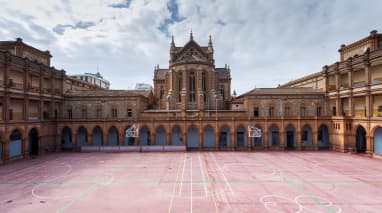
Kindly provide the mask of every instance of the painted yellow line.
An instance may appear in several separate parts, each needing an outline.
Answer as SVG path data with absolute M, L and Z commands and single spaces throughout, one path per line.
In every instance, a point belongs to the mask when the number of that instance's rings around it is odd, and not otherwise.
M 170 213 L 171 212 L 174 199 L 175 195 L 175 191 L 178 181 L 179 183 L 178 177 L 179 179 L 179 173 L 182 161 L 185 159 L 185 155 L 183 155 L 183 159 L 180 159 L 178 165 L 176 176 L 176 181 L 174 183 L 173 189 L 172 191 L 171 198 L 168 210 L 168 213 Z
M 212 197 L 215 209 L 215 211 L 216 213 L 220 212 L 218 210 L 217 202 L 216 201 L 215 194 L 212 188 L 212 182 L 210 178 L 209 177 L 208 171 L 205 164 L 204 158 L 204 154 L 202 154 L 201 159 L 202 157 L 202 162 L 204 162 L 203 170 L 204 170 L 206 174 L 206 178 L 209 186 L 210 188 L 210 190 Z

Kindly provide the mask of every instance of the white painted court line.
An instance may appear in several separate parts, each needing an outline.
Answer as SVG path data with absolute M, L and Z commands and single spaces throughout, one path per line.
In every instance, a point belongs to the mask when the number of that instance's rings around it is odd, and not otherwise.
M 181 195 L 183 183 L 184 175 L 186 161 L 187 155 L 187 153 L 185 153 L 184 161 L 183 164 L 182 173 L 181 180 L 179 184 L 180 185 L 179 188 L 179 193 L 177 194 Z
M 202 180 L 204 187 L 205 193 L 206 198 L 208 194 L 208 192 L 207 187 L 204 175 L 202 162 L 200 157 L 200 153 L 198 151 L 198 156 L 200 167 L 201 172 L 202 176 Z
M 223 171 L 217 162 L 215 157 L 212 153 L 212 157 L 218 169 L 223 177 L 225 183 L 230 191 L 233 196 L 234 194 L 234 193 L 230 184 L 228 180 L 223 172 Z
M 193 205 L 192 202 L 193 204 L 193 197 L 192 199 L 193 192 L 192 194 L 193 190 L 193 187 L 192 189 L 193 185 L 192 172 L 192 158 L 191 156 L 190 163 L 190 212 L 192 213 L 192 209 Z

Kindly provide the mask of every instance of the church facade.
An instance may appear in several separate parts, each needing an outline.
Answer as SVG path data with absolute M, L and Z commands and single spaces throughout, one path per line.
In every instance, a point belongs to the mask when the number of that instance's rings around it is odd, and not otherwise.
M 184 145 L 187 149 L 204 150 L 246 151 L 267 150 L 311 150 L 330 149 L 342 152 L 355 152 L 377 155 L 382 154 L 382 121 L 379 115 L 382 110 L 382 80 L 382 36 L 374 30 L 368 37 L 340 49 L 341 61 L 330 66 L 326 66 L 319 72 L 274 88 L 260 88 L 249 91 L 236 97 L 231 97 L 231 68 L 226 65 L 221 68 L 215 67 L 213 42 L 211 36 L 206 46 L 199 45 L 191 34 L 188 42 L 182 46 L 176 46 L 173 37 L 170 46 L 169 66 L 165 68 L 155 67 L 153 90 L 107 90 L 67 76 L 64 70 L 57 70 L 50 66 L 50 54 L 26 45 L 20 38 L 14 42 L 0 42 L 0 95 L 2 93 L 0 129 L 0 158 L 2 162 L 52 151 L 77 151 L 83 146 L 93 146 L 108 147 L 119 146 Z M 139 125 L 139 137 L 126 137 L 125 131 L 134 125 Z M 250 126 L 262 131 L 260 137 L 252 137 L 249 133 Z

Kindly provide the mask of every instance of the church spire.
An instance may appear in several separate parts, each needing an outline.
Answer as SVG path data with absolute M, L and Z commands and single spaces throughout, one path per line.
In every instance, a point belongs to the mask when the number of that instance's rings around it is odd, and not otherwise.
M 171 52 L 175 51 L 175 47 L 174 36 L 172 35 L 171 45 L 170 46 L 170 50 Z
M 190 40 L 193 40 L 193 36 L 192 29 L 191 27 L 190 36 Z
M 172 48 L 176 47 L 175 46 L 174 40 L 174 36 L 172 34 L 171 47 Z
M 213 48 L 212 39 L 211 35 L 209 36 L 208 49 L 209 51 L 213 52 Z

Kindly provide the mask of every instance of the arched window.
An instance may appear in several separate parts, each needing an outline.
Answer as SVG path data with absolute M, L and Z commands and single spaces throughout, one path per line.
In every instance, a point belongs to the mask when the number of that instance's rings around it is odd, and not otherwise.
M 195 76 L 194 72 L 191 72 L 189 78 L 189 102 L 195 102 L 195 89 L 196 91 L 195 84 Z
M 181 92 L 183 85 L 183 78 L 182 73 L 179 73 L 178 80 L 178 102 L 181 102 Z
M 220 85 L 220 93 L 222 97 L 223 100 L 225 100 L 225 89 L 224 85 Z
M 207 102 L 207 94 L 205 93 L 206 91 L 206 77 L 205 72 L 202 72 L 202 90 L 204 93 L 204 100 L 203 98 L 204 102 Z
M 202 90 L 205 91 L 206 91 L 206 79 L 205 72 L 203 72 L 202 75 Z
M 160 99 L 161 101 L 164 97 L 164 90 L 163 86 L 160 86 Z

